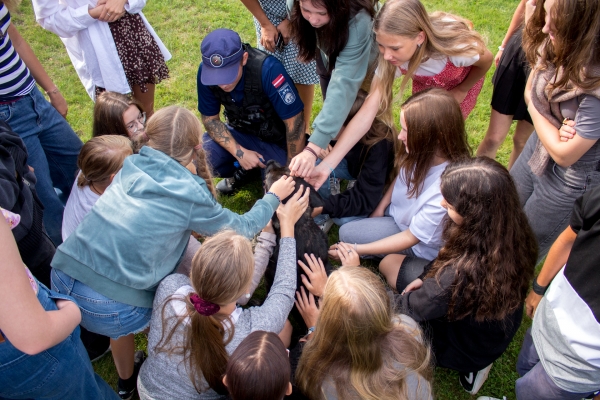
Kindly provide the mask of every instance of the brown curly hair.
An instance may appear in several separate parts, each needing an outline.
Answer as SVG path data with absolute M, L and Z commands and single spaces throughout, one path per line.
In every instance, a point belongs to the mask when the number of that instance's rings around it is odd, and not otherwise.
M 459 320 L 471 315 L 477 321 L 502 320 L 522 306 L 532 280 L 537 258 L 537 242 L 520 203 L 515 185 L 508 171 L 499 163 L 486 157 L 478 157 L 450 163 L 441 177 L 441 192 L 444 198 L 464 220 L 459 226 L 448 217 L 443 234 L 445 244 L 425 278 L 439 277 L 446 268 L 455 268 L 456 272 L 451 288 L 448 316 L 448 320 Z

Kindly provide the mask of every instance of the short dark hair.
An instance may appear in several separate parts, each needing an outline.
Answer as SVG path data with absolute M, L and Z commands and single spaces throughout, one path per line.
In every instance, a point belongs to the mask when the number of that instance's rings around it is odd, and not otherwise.
M 261 331 L 255 331 L 246 337 L 229 358 L 226 370 L 226 382 L 227 388 L 233 400 L 251 400 L 255 399 L 272 400 L 281 400 L 285 395 L 290 382 L 291 370 L 286 348 L 276 333 Z

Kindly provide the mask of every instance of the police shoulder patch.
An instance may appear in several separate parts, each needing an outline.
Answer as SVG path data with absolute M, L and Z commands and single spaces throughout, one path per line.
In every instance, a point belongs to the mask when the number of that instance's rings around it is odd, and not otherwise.
M 286 105 L 290 105 L 295 102 L 296 98 L 296 96 L 290 85 L 286 82 L 282 87 L 278 89 L 278 93 L 281 98 Z

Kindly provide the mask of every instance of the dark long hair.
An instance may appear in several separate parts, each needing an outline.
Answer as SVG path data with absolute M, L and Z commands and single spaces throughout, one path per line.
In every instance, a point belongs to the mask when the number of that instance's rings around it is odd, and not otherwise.
M 254 331 L 245 338 L 232 354 L 227 364 L 226 373 L 226 385 L 232 400 L 250 400 L 254 399 L 273 400 L 281 400 L 285 395 L 290 382 L 291 368 L 289 358 L 284 345 L 278 335 L 272 332 Z
M 366 134 L 360 139 L 360 143 L 364 145 L 366 149 L 365 152 L 370 151 L 371 147 L 383 140 L 386 140 L 393 143 L 395 150 L 397 145 L 395 138 L 396 133 L 394 128 L 387 125 L 378 117 L 376 117 Z M 361 108 L 369 94 L 364 90 L 359 88 L 356 99 L 351 107 L 343 126 L 347 126 Z M 394 172 L 393 168 L 386 180 L 386 187 L 391 183 L 396 176 L 395 170 Z
M 459 226 L 448 217 L 442 234 L 445 242 L 427 277 L 438 277 L 447 268 L 456 268 L 454 282 L 451 287 L 448 314 L 449 320 L 457 320 L 472 315 L 476 321 L 501 320 L 522 306 L 532 279 L 537 258 L 537 242 L 520 203 L 515 185 L 508 171 L 499 163 L 486 157 L 479 157 L 451 163 L 441 176 L 441 192 L 444 198 L 464 220 Z
M 354 18 L 361 10 L 365 10 L 373 19 L 375 15 L 375 7 L 376 1 L 372 0 L 302 0 L 309 1 L 315 6 L 324 7 L 327 11 L 330 20 L 328 24 L 320 28 L 315 28 L 302 16 L 300 8 L 300 0 L 295 0 L 293 6 L 290 20 L 292 40 L 298 45 L 299 53 L 298 57 L 301 61 L 308 62 L 314 60 L 320 47 L 329 56 L 329 71 L 333 71 L 338 54 L 346 47 L 349 36 L 349 27 L 350 19 Z
M 467 140 L 464 121 L 459 105 L 452 95 L 445 90 L 437 88 L 432 88 L 417 93 L 408 98 L 401 107 L 405 120 L 408 133 L 407 138 L 409 153 L 406 152 L 405 146 L 401 144 L 397 147 L 396 166 L 400 178 L 407 184 L 409 197 L 418 197 L 422 189 L 423 184 L 436 154 L 449 161 L 455 161 L 463 158 L 470 157 L 471 150 Z
M 560 69 L 562 73 L 555 82 L 549 82 L 550 89 L 567 88 L 571 85 L 585 90 L 591 90 L 600 86 L 600 76 L 597 71 L 600 66 L 600 48 L 598 41 L 600 34 L 600 3 L 596 0 L 556 0 L 550 14 L 554 27 L 555 40 L 553 44 L 548 35 L 542 32 L 545 22 L 546 12 L 544 8 L 545 0 L 538 0 L 534 13 L 526 25 L 523 34 L 523 44 L 528 60 L 533 66 L 540 64 L 540 68 L 547 68 L 549 63 L 555 65 L 557 73 Z

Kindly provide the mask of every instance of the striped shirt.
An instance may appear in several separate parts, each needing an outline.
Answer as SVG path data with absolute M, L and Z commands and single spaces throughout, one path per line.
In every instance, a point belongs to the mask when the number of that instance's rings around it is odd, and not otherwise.
M 15 50 L 7 33 L 11 20 L 10 14 L 4 3 L 0 2 L 0 102 L 6 102 L 14 100 L 31 92 L 35 84 L 35 82 L 29 70 L 18 54 Z

